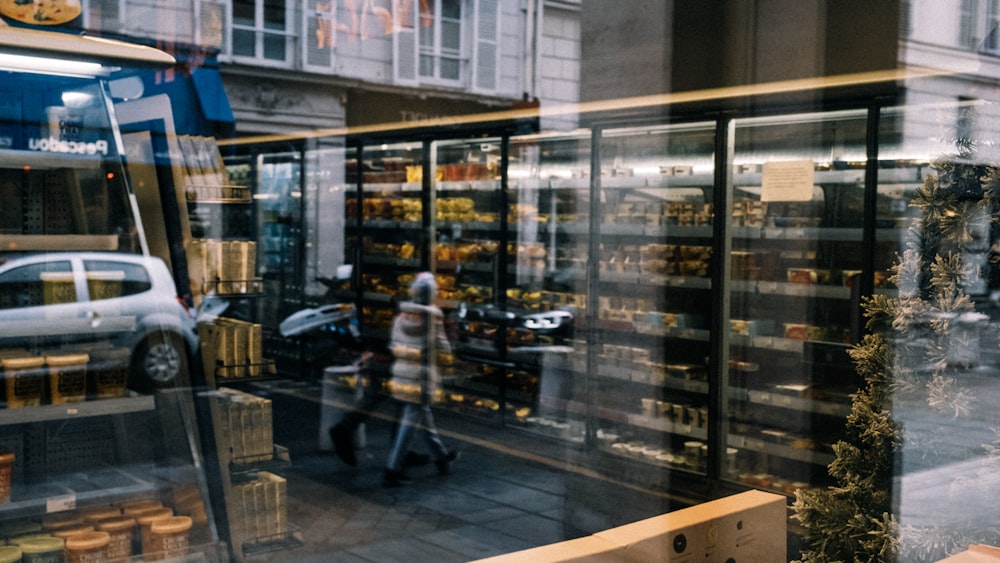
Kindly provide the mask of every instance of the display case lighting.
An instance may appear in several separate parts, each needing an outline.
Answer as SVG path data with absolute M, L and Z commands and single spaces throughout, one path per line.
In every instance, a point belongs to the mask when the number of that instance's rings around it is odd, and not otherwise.
M 56 58 L 4 53 L 0 53 L 0 70 L 20 72 L 33 72 L 43 74 L 80 77 L 92 77 L 105 76 L 118 69 L 97 63 Z
M 76 91 L 67 91 L 62 93 L 62 100 L 64 105 L 68 108 L 80 109 L 88 107 L 94 102 L 94 96 L 86 92 Z

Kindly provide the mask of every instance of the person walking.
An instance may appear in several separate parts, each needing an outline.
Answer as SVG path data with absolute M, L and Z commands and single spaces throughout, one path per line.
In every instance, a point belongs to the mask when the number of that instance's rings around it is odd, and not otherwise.
M 388 488 L 413 482 L 404 474 L 404 464 L 410 441 L 417 430 L 421 431 L 433 457 L 439 475 L 450 474 L 452 464 L 458 457 L 458 452 L 449 450 L 440 438 L 434 422 L 431 406 L 440 384 L 436 358 L 439 351 L 450 355 L 451 349 L 443 323 L 443 312 L 434 304 L 438 287 L 431 272 L 422 272 L 416 276 L 410 287 L 411 301 L 400 303 L 399 312 L 393 322 L 390 338 L 390 350 L 393 356 L 389 386 L 391 396 L 402 404 L 399 426 L 388 456 L 382 484 Z

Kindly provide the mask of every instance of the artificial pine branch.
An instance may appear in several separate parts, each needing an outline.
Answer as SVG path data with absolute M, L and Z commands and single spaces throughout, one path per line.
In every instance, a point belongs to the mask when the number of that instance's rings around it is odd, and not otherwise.
M 970 349 L 976 343 L 960 330 L 963 316 L 976 310 L 963 285 L 981 274 L 964 258 L 977 241 L 982 225 L 1000 225 L 1000 168 L 970 164 L 978 145 L 969 139 L 954 139 L 958 155 L 933 163 L 936 173 L 927 176 L 910 203 L 921 212 L 909 229 L 904 248 L 888 278 L 899 291 L 895 297 L 877 293 L 861 302 L 868 332 L 848 353 L 864 385 L 853 395 L 843 439 L 833 446 L 835 458 L 827 470 L 836 483 L 822 490 L 800 490 L 793 504 L 793 517 L 800 522 L 808 549 L 801 554 L 802 562 L 862 561 L 935 560 L 971 543 L 1000 539 L 1000 529 L 986 530 L 967 521 L 954 526 L 900 526 L 893 510 L 895 464 L 904 448 L 929 456 L 948 439 L 936 433 L 906 432 L 892 416 L 897 409 L 922 409 L 962 418 L 971 412 L 974 397 L 960 382 L 959 375 L 971 367 L 966 356 L 953 353 Z M 1000 429 L 995 429 L 996 439 L 981 446 L 991 461 L 1000 464 Z M 989 261 L 1000 265 L 1000 243 L 990 248 Z

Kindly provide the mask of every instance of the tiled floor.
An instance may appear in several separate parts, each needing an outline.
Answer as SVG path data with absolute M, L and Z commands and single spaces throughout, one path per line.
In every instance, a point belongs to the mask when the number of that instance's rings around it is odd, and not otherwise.
M 516 455 L 516 449 L 493 441 L 491 434 L 511 436 L 509 432 L 442 415 L 438 420 L 446 442 L 463 453 L 450 476 L 438 477 L 432 464 L 407 471 L 417 482 L 400 488 L 383 488 L 380 484 L 391 429 L 389 421 L 375 419 L 368 423 L 366 448 L 359 452 L 358 467 L 349 467 L 329 452 L 318 451 L 318 402 L 309 398 L 320 395 L 315 387 L 291 385 L 273 389 L 269 394 L 274 403 L 276 441 L 289 447 L 293 463 L 287 470 L 289 520 L 301 529 L 303 547 L 252 556 L 251 561 L 343 562 L 463 562 L 590 534 L 608 522 L 589 520 L 583 512 L 575 517 L 580 508 L 569 503 L 573 491 L 600 490 L 607 494 L 608 483 L 590 483 L 590 476 L 565 471 L 565 466 L 551 465 L 537 457 Z M 608 494 L 608 502 L 623 504 L 621 522 L 654 514 L 629 514 L 628 490 L 623 490 L 618 500 Z

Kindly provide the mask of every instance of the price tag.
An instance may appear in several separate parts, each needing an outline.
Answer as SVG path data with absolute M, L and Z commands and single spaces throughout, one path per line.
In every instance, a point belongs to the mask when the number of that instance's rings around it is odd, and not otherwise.
M 46 502 L 46 512 L 50 513 L 55 512 L 59 512 L 69 510 L 74 510 L 76 507 L 76 497 L 74 493 L 60 496 L 48 498 Z
M 793 402 L 792 398 L 790 397 L 784 396 L 780 396 L 779 403 L 782 406 L 791 406 Z
M 688 424 L 682 425 L 682 433 L 686 434 L 690 434 L 692 431 L 692 426 Z
M 79 410 L 76 408 L 68 408 L 66 412 L 67 415 L 70 416 L 79 414 Z
M 764 238 L 771 239 L 779 239 L 784 238 L 784 231 L 785 230 L 771 227 L 763 229 Z

